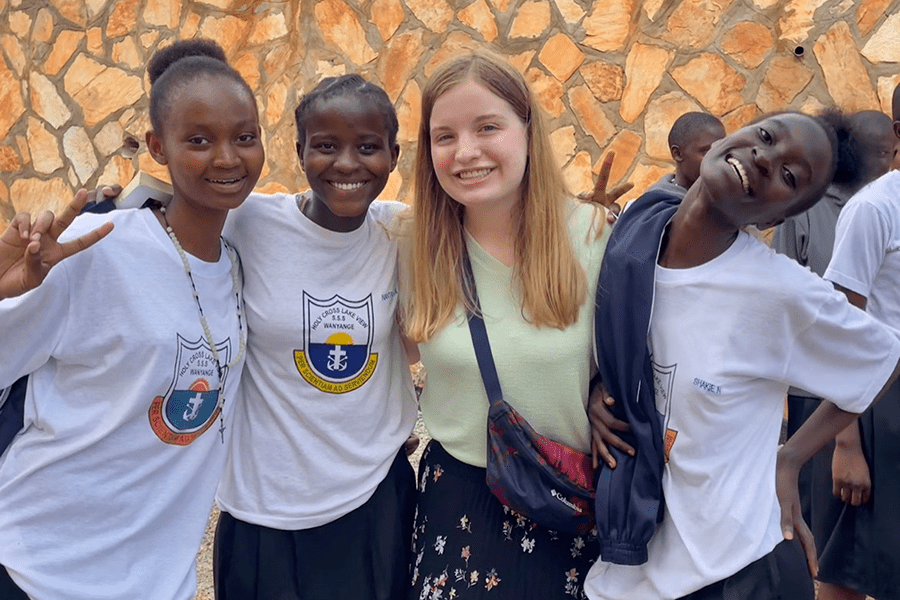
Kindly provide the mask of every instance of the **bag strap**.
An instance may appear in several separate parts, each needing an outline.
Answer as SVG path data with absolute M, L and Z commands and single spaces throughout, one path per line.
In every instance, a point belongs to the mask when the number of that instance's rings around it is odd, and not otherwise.
M 467 250 L 463 258 L 464 275 L 477 312 L 467 311 L 467 319 L 478 365 L 488 398 L 490 404 L 501 401 L 503 396 L 484 321 L 480 314 L 480 304 L 475 285 L 474 276 Z

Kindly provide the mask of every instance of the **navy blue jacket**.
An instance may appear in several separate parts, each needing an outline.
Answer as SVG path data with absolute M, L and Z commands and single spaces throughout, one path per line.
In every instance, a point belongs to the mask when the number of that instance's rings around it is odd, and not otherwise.
M 618 418 L 630 424 L 631 432 L 620 435 L 637 451 L 634 458 L 610 446 L 617 465 L 615 469 L 601 468 L 597 477 L 595 508 L 602 561 L 635 566 L 647 562 L 647 545 L 663 515 L 662 475 L 664 464 L 664 445 L 661 416 L 656 409 L 648 342 L 649 328 L 653 302 L 656 266 L 663 233 L 680 203 L 679 199 L 664 191 L 650 190 L 633 203 L 618 219 L 608 243 L 598 282 L 594 324 L 600 375 L 615 403 L 612 412 Z

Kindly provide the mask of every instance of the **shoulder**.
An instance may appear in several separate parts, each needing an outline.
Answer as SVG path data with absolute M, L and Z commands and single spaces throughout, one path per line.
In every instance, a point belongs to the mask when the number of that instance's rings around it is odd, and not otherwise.
M 868 184 L 848 200 L 842 212 L 842 218 L 845 214 L 851 215 L 858 211 L 874 211 L 884 215 L 900 216 L 900 171 L 892 171 Z
M 296 194 L 279 193 L 271 194 L 251 193 L 240 206 L 231 210 L 228 215 L 223 233 L 227 239 L 239 238 L 253 228 L 263 226 L 264 221 L 272 219 L 282 221 L 282 212 L 296 205 Z
M 257 193 L 255 192 L 249 195 L 240 206 L 230 211 L 228 220 L 241 221 L 253 215 L 270 212 L 288 203 L 295 202 L 296 198 L 295 194 L 282 193 L 268 194 Z
M 385 225 L 390 225 L 394 223 L 398 216 L 407 211 L 410 207 L 403 202 L 387 200 L 376 200 L 369 205 L 369 214 L 375 221 Z
M 576 199 L 569 199 L 567 203 L 568 218 L 567 227 L 574 242 L 587 242 L 589 246 L 593 241 L 599 238 L 605 239 L 609 234 L 610 227 L 606 221 L 607 210 L 590 202 L 583 202 Z
M 60 240 L 64 241 L 78 237 L 87 233 L 108 222 L 114 223 L 115 227 L 110 235 L 100 243 L 91 248 L 99 248 L 110 245 L 105 242 L 122 238 L 125 231 L 129 232 L 124 238 L 134 235 L 134 228 L 146 228 L 147 217 L 155 218 L 149 209 L 142 209 L 132 208 L 114 210 L 107 213 L 84 213 L 77 216 L 72 223 L 60 236 Z
M 745 250 L 745 259 L 740 263 L 749 267 L 745 272 L 746 276 L 754 278 L 757 286 L 767 288 L 760 296 L 768 294 L 780 302 L 790 302 L 792 298 L 807 298 L 820 295 L 830 296 L 833 291 L 833 286 L 811 271 L 809 267 L 801 265 L 793 259 L 776 251 L 748 234 L 741 234 L 750 237 Z

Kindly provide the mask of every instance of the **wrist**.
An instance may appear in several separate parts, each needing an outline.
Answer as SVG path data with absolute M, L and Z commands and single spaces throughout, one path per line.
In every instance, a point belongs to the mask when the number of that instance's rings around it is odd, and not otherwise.
M 799 471 L 802 465 L 802 462 L 801 458 L 792 444 L 785 444 L 778 450 L 777 457 L 777 469 L 791 469 L 797 471 Z

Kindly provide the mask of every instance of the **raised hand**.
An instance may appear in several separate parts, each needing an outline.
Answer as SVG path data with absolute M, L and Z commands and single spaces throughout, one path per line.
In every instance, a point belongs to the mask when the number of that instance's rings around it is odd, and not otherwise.
M 57 216 L 46 210 L 33 223 L 28 213 L 18 213 L 0 238 L 0 299 L 18 296 L 40 285 L 52 267 L 66 258 L 89 247 L 109 234 L 113 228 L 113 223 L 107 223 L 76 239 L 62 243 L 58 242 L 59 237 L 73 221 L 88 200 L 89 195 L 86 190 L 80 190 L 70 204 Z
M 610 190 L 607 190 L 610 172 L 615 158 L 615 151 L 609 151 L 606 155 L 601 165 L 594 188 L 592 192 L 583 192 L 578 195 L 579 199 L 591 202 L 602 206 L 607 209 L 608 213 L 607 219 L 610 224 L 616 220 L 621 208 L 616 202 L 618 199 L 633 188 L 634 184 L 630 182 L 626 182 L 619 185 Z

